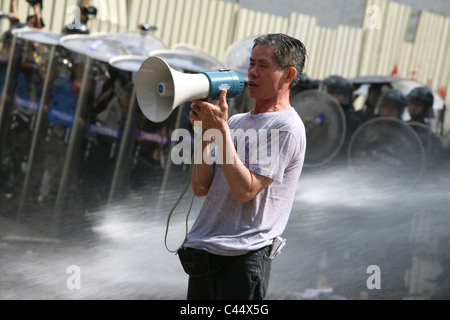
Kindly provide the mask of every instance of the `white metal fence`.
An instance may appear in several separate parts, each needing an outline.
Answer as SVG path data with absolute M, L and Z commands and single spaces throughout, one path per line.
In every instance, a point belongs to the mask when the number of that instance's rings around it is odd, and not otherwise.
M 322 79 L 331 74 L 338 74 L 349 78 L 364 75 L 396 75 L 415 79 L 429 86 L 446 98 L 446 105 L 450 104 L 450 18 L 434 13 L 421 11 L 414 41 L 405 40 L 405 34 L 407 30 L 412 10 L 409 6 L 386 0 L 367 0 L 362 26 L 358 28 L 341 25 L 334 29 L 321 27 L 315 17 L 293 12 L 289 17 L 283 17 L 244 8 L 235 3 L 215 0 L 82 0 L 98 7 L 98 17 L 90 22 L 91 32 L 103 32 L 118 33 L 136 29 L 140 23 L 157 24 L 158 28 L 156 35 L 169 47 L 179 43 L 188 43 L 201 48 L 220 60 L 228 47 L 236 41 L 268 32 L 283 32 L 298 38 L 304 42 L 309 52 L 306 71 L 311 78 Z M 43 14 L 47 30 L 59 33 L 72 16 L 71 6 L 81 2 L 76 0 L 45 0 Z M 18 0 L 19 14 L 23 20 L 31 13 L 27 2 Z M 9 0 L 0 0 L 0 10 L 9 12 Z M 7 27 L 7 20 L 2 22 L 3 32 Z

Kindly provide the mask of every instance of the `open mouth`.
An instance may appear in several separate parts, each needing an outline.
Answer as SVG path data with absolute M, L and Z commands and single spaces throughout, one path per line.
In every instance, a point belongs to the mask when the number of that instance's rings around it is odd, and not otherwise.
M 248 82 L 248 87 L 251 88 L 255 88 L 259 86 L 255 83 L 257 82 L 251 81 Z

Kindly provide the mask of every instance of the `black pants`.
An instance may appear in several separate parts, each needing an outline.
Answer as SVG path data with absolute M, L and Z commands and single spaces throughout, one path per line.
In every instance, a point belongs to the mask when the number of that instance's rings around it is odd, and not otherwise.
M 253 251 L 244 255 L 231 258 L 231 261 L 222 269 L 215 273 L 202 276 L 190 276 L 189 281 L 187 300 L 263 300 L 267 292 L 270 277 L 271 265 L 271 260 L 266 258 L 269 254 L 270 250 L 270 246 L 257 251 Z

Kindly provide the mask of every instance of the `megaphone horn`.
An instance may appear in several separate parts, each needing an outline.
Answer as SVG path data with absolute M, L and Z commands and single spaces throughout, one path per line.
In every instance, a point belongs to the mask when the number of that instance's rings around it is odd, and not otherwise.
M 227 98 L 233 98 L 238 96 L 243 92 L 244 86 L 244 81 L 241 75 L 235 72 L 225 69 L 214 71 L 195 74 L 190 74 L 179 72 L 170 67 L 166 61 L 159 57 L 155 56 L 145 60 L 139 69 L 136 80 L 136 94 L 139 106 L 144 115 L 153 122 L 162 122 L 167 119 L 175 108 L 184 103 L 189 101 L 202 99 L 213 100 L 218 99 L 222 90 L 227 90 Z

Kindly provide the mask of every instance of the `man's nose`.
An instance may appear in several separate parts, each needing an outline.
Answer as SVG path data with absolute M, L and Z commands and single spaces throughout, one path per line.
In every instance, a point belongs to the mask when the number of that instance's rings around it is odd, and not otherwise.
M 253 77 L 257 76 L 258 73 L 256 67 L 249 67 L 248 72 L 249 77 L 252 77 L 253 75 Z

